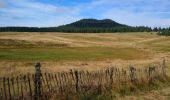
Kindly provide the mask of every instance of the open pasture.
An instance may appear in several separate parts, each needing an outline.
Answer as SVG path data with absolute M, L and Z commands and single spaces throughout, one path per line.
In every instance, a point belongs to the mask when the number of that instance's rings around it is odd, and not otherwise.
M 170 37 L 160 36 L 156 35 L 156 33 L 149 33 L 145 32 L 141 33 L 140 32 L 136 33 L 49 33 L 41 32 L 43 33 L 34 32 L 30 33 L 26 32 L 0 32 L 0 70 L 1 68 L 0 76 L 6 75 L 6 72 L 9 72 L 8 75 L 13 75 L 21 73 L 30 72 L 34 72 L 34 64 L 39 61 L 42 63 L 44 71 L 54 71 L 67 70 L 71 68 L 82 69 L 93 70 L 115 65 L 122 66 L 126 66 L 130 64 L 137 65 L 139 66 L 158 61 L 162 61 L 162 57 L 166 57 L 168 64 L 169 62 L 169 56 L 170 48 L 169 50 Z

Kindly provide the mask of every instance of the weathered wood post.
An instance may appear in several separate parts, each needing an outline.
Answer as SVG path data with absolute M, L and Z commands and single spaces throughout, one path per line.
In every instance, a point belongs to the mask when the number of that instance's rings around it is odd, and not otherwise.
M 149 69 L 149 81 L 153 81 L 154 77 L 155 78 L 154 76 L 155 68 L 156 70 L 155 66 L 150 66 Z
M 8 86 L 8 90 L 9 100 L 12 100 L 11 94 L 10 81 L 9 76 L 7 79 Z
M 6 78 L 4 76 L 3 81 L 3 86 L 5 99 L 5 100 L 9 99 L 7 98 L 6 85 Z
M 132 83 L 134 84 L 136 81 L 136 77 L 135 73 L 136 69 L 134 67 L 130 66 L 129 68 L 130 72 L 130 76 L 131 82 Z
M 4 89 L 0 88 L 1 96 L 0 94 L 0 99 L 4 100 L 2 99 L 4 99 L 3 96 L 3 90 Z
M 20 90 L 22 97 L 22 99 L 24 99 L 24 95 L 23 88 L 23 82 L 22 78 L 23 80 L 21 73 L 20 76 L 20 86 L 21 92 Z
M 75 83 L 76 87 L 76 93 L 79 93 L 79 82 L 78 71 L 76 71 L 74 72 L 76 80 L 76 85 Z
M 16 93 L 15 92 L 14 82 L 14 78 L 12 76 L 11 80 L 12 88 L 13 95 L 14 97 Z M 14 99 L 14 98 L 13 97 L 13 99 Z
M 110 89 L 112 89 L 113 81 L 113 69 L 112 67 L 109 71 L 110 77 Z
M 165 78 L 166 74 L 166 61 L 164 57 L 163 59 L 162 68 L 163 75 Z
M 20 92 L 19 88 L 20 90 L 19 83 L 19 77 L 17 75 L 16 79 L 17 85 L 17 95 L 19 96 L 20 95 L 19 90 Z
M 32 90 L 31 85 L 30 74 L 28 72 L 28 76 L 27 76 L 29 88 L 30 98 L 32 100 L 33 96 L 32 98 Z
M 41 69 L 41 64 L 39 63 L 38 62 L 35 66 L 35 72 L 34 85 L 34 94 L 35 92 L 34 96 L 34 100 L 40 100 L 41 94 L 42 96 L 41 91 L 41 87 L 42 89 L 41 84 L 42 86 L 41 77 L 41 71 L 40 67 Z

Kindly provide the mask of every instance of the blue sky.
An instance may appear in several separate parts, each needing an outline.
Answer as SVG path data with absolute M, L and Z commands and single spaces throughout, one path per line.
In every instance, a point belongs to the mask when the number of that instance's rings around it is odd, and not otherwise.
M 57 26 L 73 22 L 83 18 L 109 19 L 111 19 L 120 23 L 134 26 L 138 26 L 142 25 L 146 26 L 157 27 L 161 26 L 162 27 L 169 27 L 170 25 L 170 0 L 0 0 L 0 26 L 35 26 L 44 27 Z

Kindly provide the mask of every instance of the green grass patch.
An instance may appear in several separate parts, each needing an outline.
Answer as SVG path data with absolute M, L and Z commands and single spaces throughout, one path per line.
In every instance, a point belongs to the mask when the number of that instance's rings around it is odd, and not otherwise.
M 97 37 L 90 35 L 83 34 L 85 35 L 81 34 L 82 35 L 74 35 L 76 34 L 72 35 L 68 35 L 58 36 L 61 37 L 75 40 L 80 40 L 93 41 L 111 41 L 113 40 L 108 38 L 102 37 Z
M 99 60 L 116 59 L 132 60 L 135 59 L 144 59 L 148 57 L 148 52 L 146 52 L 132 48 L 121 48 L 103 47 L 68 47 L 66 48 L 48 48 L 44 49 L 40 48 L 24 49 L 26 48 L 20 49 L 0 49 L 0 59 L 3 60 L 55 60 L 59 61 L 64 60 L 80 60 L 84 61 L 89 60 Z
M 144 44 L 150 48 L 152 48 L 154 50 L 162 52 L 170 52 L 170 44 L 169 46 L 170 42 L 170 38 L 168 37 L 164 38 L 162 38 L 151 41 L 144 43 Z
M 160 51 L 165 52 L 170 52 L 170 47 L 163 47 L 159 49 Z

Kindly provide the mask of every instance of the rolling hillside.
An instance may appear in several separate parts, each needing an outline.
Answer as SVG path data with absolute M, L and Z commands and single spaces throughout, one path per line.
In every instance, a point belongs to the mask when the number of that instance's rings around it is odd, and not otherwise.
M 153 30 L 149 27 L 146 27 L 142 26 L 134 27 L 122 24 L 121 24 L 110 19 L 96 20 L 98 19 L 83 19 L 69 24 L 63 25 L 56 27 L 0 27 L 0 32 L 61 32 L 78 33 L 107 33 L 124 32 L 149 32 Z
M 77 21 L 70 24 L 64 25 L 59 27 L 67 27 L 82 28 L 106 28 L 121 27 L 129 27 L 129 26 L 118 23 L 110 19 L 99 20 L 95 19 L 84 19 Z

